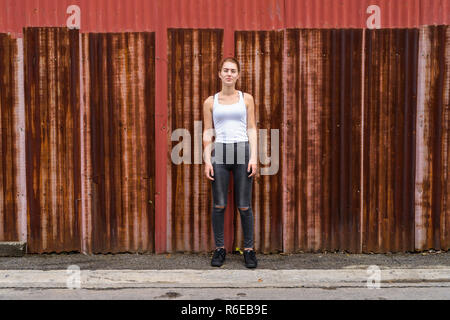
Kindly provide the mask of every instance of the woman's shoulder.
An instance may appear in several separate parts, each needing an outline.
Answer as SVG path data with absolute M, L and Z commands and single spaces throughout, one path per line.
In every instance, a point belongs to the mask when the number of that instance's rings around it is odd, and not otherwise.
M 253 96 L 249 93 L 242 91 L 241 91 L 243 95 L 244 99 L 244 101 L 249 102 L 249 101 L 253 101 L 254 100 Z
M 210 96 L 204 101 L 204 104 L 212 104 L 214 101 L 214 95 Z
M 204 102 L 204 108 L 211 110 L 212 110 L 213 105 L 214 101 L 214 96 L 209 96 Z

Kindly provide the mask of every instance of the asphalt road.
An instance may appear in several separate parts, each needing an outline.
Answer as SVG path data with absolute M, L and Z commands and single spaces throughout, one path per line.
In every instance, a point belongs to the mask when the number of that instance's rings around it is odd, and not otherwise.
M 227 300 L 450 300 L 450 287 L 440 287 L 437 282 L 434 287 L 395 287 L 375 289 L 359 288 L 335 288 L 331 289 L 315 288 L 241 288 L 237 289 L 227 288 L 135 288 L 99 290 L 91 289 L 78 289 L 74 290 L 64 289 L 0 289 L 0 300 L 86 300 L 172 300 L 212 300 L 216 299 Z

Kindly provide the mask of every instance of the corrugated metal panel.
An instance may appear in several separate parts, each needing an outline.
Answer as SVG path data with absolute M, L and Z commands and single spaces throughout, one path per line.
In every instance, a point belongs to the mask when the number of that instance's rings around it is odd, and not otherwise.
M 339 250 L 359 251 L 360 209 L 361 205 L 360 198 L 361 88 L 361 72 L 362 30 L 332 30 L 305 29 L 287 31 L 285 40 L 286 46 L 284 60 L 285 102 L 283 112 L 283 126 L 281 147 L 283 192 L 282 204 L 284 252 L 298 251 Z
M 210 182 L 204 177 L 203 167 L 195 162 L 202 161 L 203 103 L 207 98 L 220 90 L 217 72 L 222 52 L 223 30 L 213 30 L 169 29 L 168 34 L 168 59 L 169 115 L 169 132 L 173 132 L 177 129 L 187 129 L 190 141 L 182 139 L 172 142 L 169 134 L 169 151 L 181 142 L 186 148 L 182 153 L 190 151 L 188 156 L 190 164 L 184 164 L 174 165 L 169 157 L 168 184 L 168 251 L 206 251 L 214 248 L 211 221 L 212 199 Z M 200 126 L 195 128 L 196 120 Z
M 271 137 L 271 129 L 280 130 L 283 106 L 283 72 L 282 68 L 283 56 L 283 31 L 260 31 L 258 32 L 236 32 L 235 37 L 236 56 L 242 64 L 241 78 L 238 84 L 240 90 L 253 94 L 255 100 L 257 128 L 267 130 L 267 148 L 267 153 L 270 157 Z M 264 175 L 256 176 L 254 180 L 252 208 L 254 215 L 255 248 L 265 253 L 282 251 L 282 213 L 280 199 L 283 185 L 286 177 L 279 174 L 277 175 Z M 235 236 L 236 242 L 233 247 L 243 247 L 243 233 L 238 210 L 236 208 L 236 220 Z M 258 142 L 263 138 L 258 134 Z
M 414 251 L 414 196 L 415 124 L 416 114 L 418 29 L 382 29 L 382 30 L 366 30 L 365 51 L 364 144 L 364 175 L 363 252 Z
M 5 34 L 0 34 L 0 68 L 1 72 L 0 81 L 0 241 L 15 241 L 19 240 L 20 229 L 19 222 L 20 219 L 18 207 L 18 185 L 16 179 L 18 175 L 18 168 L 16 159 L 18 142 L 16 115 L 18 108 L 18 100 L 19 95 L 16 84 L 18 83 L 17 72 L 18 66 L 17 62 L 18 58 L 18 50 L 17 41 Z
M 450 103 L 449 99 L 450 85 L 450 29 L 447 25 L 437 27 L 420 28 L 420 42 L 419 49 L 417 122 L 415 196 L 415 249 L 422 250 L 431 248 L 440 249 L 448 249 L 450 245 L 450 215 L 449 200 L 450 196 L 448 170 L 450 161 L 449 156 L 449 113 Z
M 25 80 L 26 145 L 28 212 L 28 244 L 29 252 L 80 251 L 80 198 L 81 186 L 80 182 L 79 95 L 79 32 L 62 28 L 26 28 L 24 32 Z
M 86 227 L 84 240 L 86 251 L 97 253 L 130 251 L 135 252 L 154 251 L 154 181 L 155 177 L 154 166 L 155 159 L 154 138 L 154 65 L 155 61 L 154 50 L 154 33 L 122 33 L 120 34 L 91 34 L 83 36 L 84 75 L 83 86 L 85 92 L 84 115 L 87 130 L 84 145 L 88 159 L 84 174 L 89 177 L 86 186 L 88 196 L 85 200 L 92 210 L 86 212 Z

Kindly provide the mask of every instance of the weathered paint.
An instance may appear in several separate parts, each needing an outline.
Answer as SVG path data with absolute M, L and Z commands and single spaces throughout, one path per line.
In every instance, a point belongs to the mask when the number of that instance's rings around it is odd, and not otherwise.
M 26 28 L 24 32 L 26 145 L 27 198 L 28 232 L 28 248 L 30 252 L 67 251 L 80 251 L 80 195 L 81 187 L 80 183 L 79 108 L 79 32 L 60 28 Z
M 450 24 L 450 0 L 271 0 L 150 0 L 0 0 L 0 32 L 11 32 L 14 37 L 21 37 L 23 26 L 53 26 L 64 27 L 73 23 L 77 13 L 69 7 L 76 5 L 80 10 L 80 32 L 128 32 L 155 31 L 162 25 L 171 28 L 219 28 L 224 29 L 230 26 L 236 30 L 275 30 L 285 28 L 366 28 L 379 21 L 381 28 L 408 28 L 429 25 Z

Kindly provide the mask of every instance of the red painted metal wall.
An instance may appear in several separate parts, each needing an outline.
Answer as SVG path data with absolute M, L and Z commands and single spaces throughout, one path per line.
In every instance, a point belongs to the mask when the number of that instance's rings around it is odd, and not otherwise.
M 67 9 L 74 4 L 80 8 L 80 22 L 81 32 L 122 32 L 155 31 L 162 26 L 172 28 L 217 28 L 233 30 L 264 30 L 290 28 L 365 28 L 378 22 L 381 28 L 400 28 L 417 27 L 423 25 L 448 25 L 450 20 L 450 1 L 444 0 L 276 0 L 124 0 L 0 0 L 0 32 L 9 32 L 16 36 L 21 36 L 23 27 L 64 26 L 75 21 L 69 17 L 74 16 L 73 9 Z M 224 46 L 232 46 L 231 42 Z
M 207 69 L 223 55 L 237 55 L 243 62 L 241 88 L 255 95 L 260 129 L 280 128 L 280 169 L 277 175 L 257 177 L 254 191 L 256 249 L 266 252 L 307 250 L 392 251 L 449 248 L 450 210 L 448 169 L 449 159 L 449 46 L 450 0 L 226 0 L 73 0 L 0 0 L 0 33 L 4 33 L 0 53 L 3 64 L 15 60 L 18 69 L 8 78 L 2 70 L 2 115 L 16 115 L 15 127 L 2 126 L 2 141 L 15 148 L 18 153 L 2 152 L 2 194 L 7 194 L 0 206 L 8 238 L 29 239 L 30 249 L 35 252 L 78 250 L 85 252 L 152 251 L 201 251 L 211 249 L 211 231 L 208 225 L 208 198 L 199 201 L 195 192 L 206 192 L 199 165 L 175 166 L 171 162 L 171 130 L 180 127 L 192 129 L 196 120 L 201 118 L 194 105 L 218 89 L 215 76 L 183 79 L 177 71 L 178 56 L 191 69 L 196 65 L 195 51 L 214 50 L 214 58 L 197 65 Z M 35 143 L 33 112 L 64 113 L 64 109 L 77 111 L 64 120 L 70 131 L 59 132 L 53 122 L 43 132 L 45 139 Z M 242 237 L 236 207 L 227 207 L 226 243 L 228 250 L 241 245 Z M 34 86 L 51 89 L 38 92 L 36 96 L 54 102 L 38 107 L 27 97 Z M 72 190 L 61 198 L 54 193 L 63 172 L 70 181 L 62 187 Z M 34 78 L 25 71 L 25 80 L 20 77 L 20 69 L 29 70 L 38 57 L 42 63 Z M 182 118 L 185 92 L 194 117 Z M 122 121 L 130 124 L 130 131 L 106 133 L 105 128 L 121 128 Z M 116 146 L 120 141 L 130 150 L 119 154 L 103 146 Z M 105 51 L 117 58 L 102 69 L 98 65 L 106 59 Z M 21 117 L 26 112 L 26 139 L 20 135 Z M 40 34 L 47 40 L 38 45 L 33 45 L 31 34 Z M 10 58 L 5 48 L 16 41 L 18 50 Z M 47 30 L 41 27 L 76 27 L 79 31 Z M 95 95 L 100 86 L 108 93 L 104 101 Z M 13 181 L 6 173 L 15 166 L 19 176 Z M 194 87 L 176 85 L 178 79 L 194 82 Z M 62 109 L 56 97 L 72 99 Z M 101 70 L 107 70 L 118 76 L 109 81 Z M 111 184 L 123 188 L 120 195 L 112 194 Z M 192 51 L 183 53 L 173 52 L 181 44 Z M 99 115 L 121 109 L 102 122 Z M 122 172 L 118 176 L 107 170 L 109 164 Z M 40 178 L 33 185 L 32 178 L 49 176 L 48 185 Z M 61 150 L 63 137 L 69 140 L 68 149 Z M 43 76 L 53 77 L 54 86 L 44 82 Z M 178 181 L 189 188 L 178 194 Z M 70 162 L 59 163 L 56 157 L 70 157 Z M 26 145 L 28 149 L 26 167 L 22 167 Z M 177 199 L 185 201 L 190 193 L 189 201 L 181 207 Z M 65 84 L 59 84 L 59 77 L 67 77 Z M 212 41 L 201 42 L 210 33 Z M 16 190 L 17 199 L 13 200 L 11 190 Z M 114 200 L 118 209 L 111 212 Z M 126 110 L 129 101 L 135 107 Z M 27 226 L 26 211 L 31 219 Z M 40 154 L 32 150 L 39 146 Z

